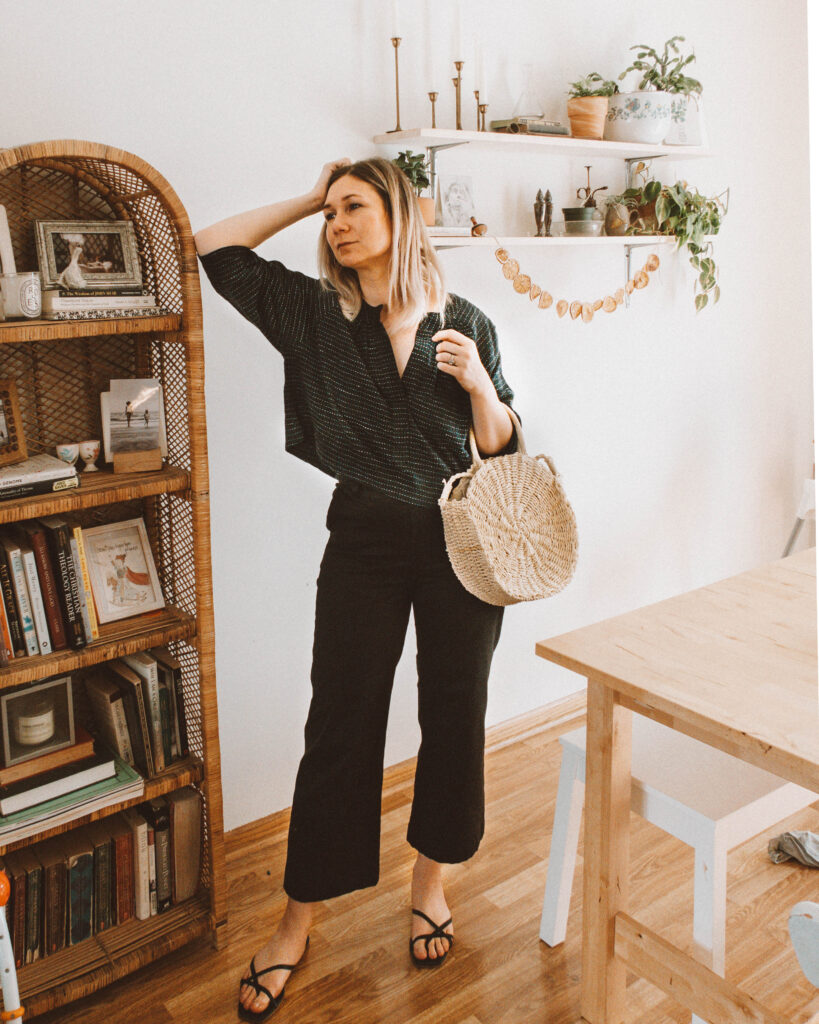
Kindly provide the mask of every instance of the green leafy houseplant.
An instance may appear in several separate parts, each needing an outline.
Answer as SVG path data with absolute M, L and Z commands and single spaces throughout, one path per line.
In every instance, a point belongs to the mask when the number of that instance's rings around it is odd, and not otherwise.
M 423 189 L 428 188 L 430 184 L 426 155 L 422 153 L 414 154 L 409 149 L 402 152 L 392 161 L 407 177 L 419 197 Z
M 607 97 L 619 92 L 619 88 L 616 82 L 611 80 L 606 80 L 596 72 L 592 72 L 575 82 L 570 83 L 569 98 L 580 98 L 598 96 Z
M 695 301 L 695 307 L 698 312 L 707 306 L 710 297 L 715 303 L 719 300 L 718 269 L 713 258 L 713 246 L 708 236 L 718 233 L 724 216 L 727 212 L 728 190 L 716 197 L 707 197 L 695 190 L 689 189 L 686 182 L 679 181 L 669 186 L 662 186 L 659 181 L 649 180 L 639 187 L 628 189 L 620 196 L 611 198 L 610 202 L 620 202 L 631 210 L 631 223 L 627 234 L 654 233 L 676 236 L 678 249 L 687 246 L 689 253 L 689 262 L 697 274 Z
M 637 58 L 618 78 L 621 82 L 629 72 L 638 71 L 643 75 L 638 86 L 638 91 L 657 90 L 675 94 L 698 95 L 702 94 L 702 86 L 699 81 L 684 74 L 684 69 L 696 60 L 694 53 L 683 57 L 677 44 L 686 40 L 684 36 L 674 36 L 665 43 L 662 54 L 644 44 L 639 44 L 630 48 L 638 51 Z

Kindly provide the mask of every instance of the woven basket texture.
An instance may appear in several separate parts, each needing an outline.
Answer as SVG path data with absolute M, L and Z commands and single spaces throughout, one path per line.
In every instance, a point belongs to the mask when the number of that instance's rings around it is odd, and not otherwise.
M 533 457 L 520 451 L 513 454 L 479 461 L 468 471 L 448 480 L 439 503 L 443 519 L 448 554 L 455 573 L 466 589 L 485 602 L 496 605 L 506 605 L 548 597 L 561 591 L 572 578 L 578 555 L 578 537 L 575 517 L 553 466 L 544 455 Z

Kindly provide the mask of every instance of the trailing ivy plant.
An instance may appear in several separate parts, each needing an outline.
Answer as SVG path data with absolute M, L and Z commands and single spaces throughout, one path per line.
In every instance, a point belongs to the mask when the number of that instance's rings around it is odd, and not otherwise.
M 428 188 L 430 184 L 428 173 L 427 157 L 424 153 L 414 154 L 409 149 L 399 153 L 398 157 L 392 161 L 407 177 L 419 196 L 424 188 Z
M 620 202 L 637 213 L 637 222 L 629 227 L 628 234 L 638 234 L 645 231 L 676 236 L 678 249 L 686 246 L 689 253 L 689 261 L 697 276 L 695 287 L 695 307 L 698 313 L 708 304 L 709 298 L 715 303 L 719 300 L 718 269 L 713 258 L 713 246 L 708 236 L 717 234 L 727 210 L 728 190 L 716 197 L 706 197 L 682 181 L 666 187 L 656 180 L 649 180 L 639 187 L 628 189 L 621 196 L 613 197 L 609 201 Z
M 630 48 L 638 51 L 637 58 L 619 77 L 620 82 L 632 71 L 639 71 L 642 75 L 637 91 L 656 90 L 677 94 L 698 95 L 702 94 L 702 86 L 699 81 L 684 74 L 684 69 L 696 60 L 694 53 L 683 57 L 677 43 L 686 41 L 684 36 L 674 36 L 665 43 L 662 54 L 644 44 L 639 44 Z
M 608 97 L 619 92 L 619 87 L 615 81 L 605 79 L 596 72 L 592 72 L 575 82 L 570 84 L 569 98 L 580 98 L 598 96 Z

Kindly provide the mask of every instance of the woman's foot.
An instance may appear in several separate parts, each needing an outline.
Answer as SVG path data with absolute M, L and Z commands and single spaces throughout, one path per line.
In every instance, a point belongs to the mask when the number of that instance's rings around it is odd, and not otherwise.
M 276 931 L 267 944 L 257 951 L 254 958 L 256 971 L 260 974 L 273 964 L 297 964 L 303 955 L 306 947 L 313 914 L 312 904 L 288 900 L 288 905 Z M 256 992 L 252 985 L 244 983 L 251 973 L 249 967 L 240 983 L 239 1004 L 253 1013 L 263 1013 L 271 1003 L 267 996 Z M 291 971 L 280 970 L 264 974 L 260 981 L 274 998 L 282 991 L 290 976 Z
M 419 853 L 413 871 L 411 895 L 411 907 L 420 911 L 433 921 L 440 925 L 448 921 L 451 916 L 444 894 L 442 865 L 425 857 Z M 451 944 L 446 939 L 436 938 L 427 944 L 423 941 L 414 942 L 412 947 L 415 958 L 419 960 L 429 959 L 434 960 L 446 955 Z M 412 914 L 411 940 L 431 932 L 430 925 L 417 915 Z M 454 934 L 453 925 L 449 923 L 444 930 L 448 936 Z

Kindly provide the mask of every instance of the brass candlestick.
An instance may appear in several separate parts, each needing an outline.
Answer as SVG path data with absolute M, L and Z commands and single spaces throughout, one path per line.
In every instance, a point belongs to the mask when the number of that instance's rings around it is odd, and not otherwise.
M 391 41 L 394 48 L 395 62 L 395 82 L 396 104 L 396 127 L 390 131 L 395 132 L 402 130 L 400 123 L 400 105 L 399 82 L 399 73 L 398 48 L 401 42 L 401 37 L 392 37 Z
M 432 110 L 432 123 L 431 127 L 436 128 L 435 104 L 438 96 L 438 91 L 432 91 L 427 94 L 431 102 Z
M 479 130 L 485 132 L 486 130 L 486 125 L 485 121 L 486 113 L 488 107 L 488 103 L 483 103 L 479 105 L 479 110 L 481 118 L 481 121 Z
M 476 130 L 480 132 L 480 94 L 478 89 L 474 89 L 474 95 L 476 102 Z
M 461 115 L 461 86 L 462 80 L 461 71 L 465 61 L 454 61 L 457 72 L 457 77 L 453 78 L 452 81 L 455 87 L 456 99 L 456 130 L 462 130 Z

